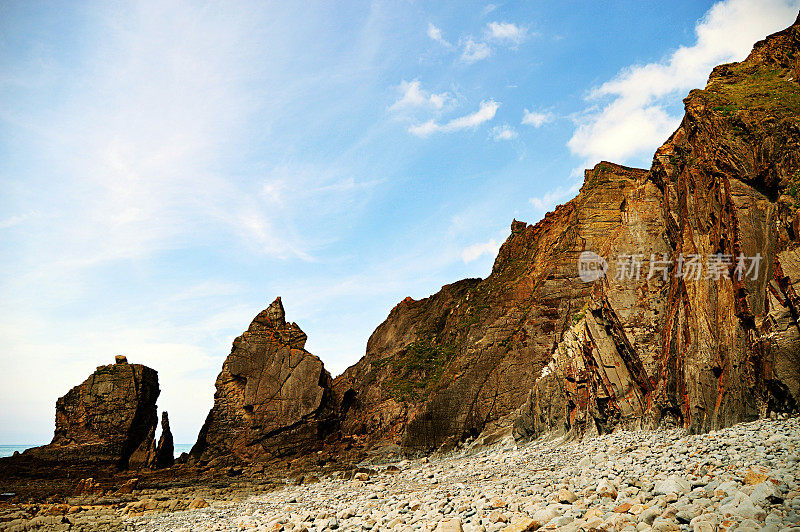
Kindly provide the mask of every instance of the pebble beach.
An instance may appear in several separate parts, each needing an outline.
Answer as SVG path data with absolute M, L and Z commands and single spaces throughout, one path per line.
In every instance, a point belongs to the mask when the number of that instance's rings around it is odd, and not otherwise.
M 683 531 L 704 532 L 800 532 L 800 418 L 776 420 L 764 419 L 701 435 L 688 435 L 685 430 L 622 431 L 582 441 L 542 440 L 519 446 L 509 439 L 486 448 L 466 447 L 442 456 L 377 465 L 364 464 L 357 472 L 340 472 L 318 479 L 312 475 L 301 481 L 286 479 L 286 487 L 236 503 L 208 501 L 209 508 L 127 517 L 125 528 L 146 531 L 202 531 L 243 530 L 317 532 L 328 530 L 524 531 L 529 530 L 651 532 Z

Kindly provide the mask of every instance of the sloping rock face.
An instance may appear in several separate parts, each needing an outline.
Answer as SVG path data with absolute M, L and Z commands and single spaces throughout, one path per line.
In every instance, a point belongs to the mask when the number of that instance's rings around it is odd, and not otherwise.
M 139 449 L 154 448 L 154 433 L 157 421 L 157 410 L 156 401 L 160 393 L 157 371 L 139 364 L 129 364 L 124 357 L 118 356 L 115 364 L 100 367 L 83 383 L 73 388 L 64 396 L 58 399 L 56 406 L 56 425 L 54 437 L 50 444 L 28 450 L 24 454 L 47 461 L 103 466 L 112 465 L 125 469 L 129 467 L 131 458 Z
M 564 337 L 519 414 L 515 427 L 518 437 L 535 436 L 554 430 L 579 436 L 588 431 L 606 431 L 622 423 L 639 420 L 650 426 L 662 423 L 678 424 L 694 431 L 705 431 L 752 419 L 771 411 L 795 411 L 800 390 L 800 329 L 798 323 L 800 196 L 800 77 L 800 16 L 793 26 L 758 43 L 745 61 L 715 68 L 705 89 L 692 91 L 685 101 L 686 114 L 679 128 L 657 152 L 646 181 L 657 186 L 664 222 L 661 234 L 674 265 L 665 282 L 653 288 L 638 282 L 639 305 L 647 304 L 658 314 L 655 348 L 648 351 L 629 326 L 642 323 L 642 314 L 626 315 L 619 303 L 620 288 L 607 278 L 595 281 L 587 312 Z M 700 276 L 689 273 L 690 256 L 704 257 Z M 631 245 L 617 248 L 620 254 L 648 253 Z M 721 276 L 718 268 L 709 266 L 709 256 L 725 263 Z
M 335 426 L 334 403 L 331 393 L 331 378 L 319 359 L 304 349 L 306 336 L 296 323 L 287 323 L 281 299 L 277 298 L 269 307 L 257 315 L 246 332 L 234 340 L 231 353 L 227 358 L 217 379 L 214 404 L 189 455 L 201 463 L 251 462 L 294 453 L 316 447 Z
M 468 279 L 445 287 L 439 293 L 417 302 L 409 298 L 398 304 L 369 340 L 365 357 L 334 380 L 344 432 L 361 437 L 365 443 L 394 442 L 411 451 L 428 451 L 491 427 L 505 416 L 514 416 L 517 437 L 532 437 L 548 432 L 572 433 L 605 432 L 619 426 L 650 427 L 669 422 L 700 432 L 753 418 L 770 410 L 792 410 L 798 393 L 800 255 L 798 251 L 800 187 L 800 80 L 798 23 L 756 45 L 746 62 L 716 67 L 705 90 L 690 92 L 682 125 L 657 152 L 650 172 L 602 162 L 587 173 L 580 194 L 532 227 L 516 220 L 487 280 Z M 592 252 L 610 262 L 605 276 L 587 280 L 578 267 L 582 252 Z M 688 261 L 702 260 L 701 278 L 688 278 L 682 272 Z M 735 274 L 739 257 L 744 260 L 740 278 Z M 749 269 L 760 254 L 760 272 Z
M 334 387 L 342 402 L 342 431 L 363 436 L 365 440 L 391 440 L 409 450 L 424 452 L 475 434 L 522 405 L 562 335 L 583 308 L 594 287 L 580 280 L 576 265 L 581 252 L 586 249 L 605 250 L 620 245 L 643 246 L 658 252 L 666 251 L 659 189 L 645 178 L 647 172 L 603 162 L 587 173 L 581 194 L 534 226 L 514 221 L 510 238 L 502 245 L 490 276 L 484 280 L 470 279 L 444 287 L 441 292 L 421 301 L 406 299 L 395 308 L 369 339 L 366 357 L 335 379 Z M 653 342 L 659 333 L 649 302 L 642 313 L 643 322 L 630 326 L 643 345 Z M 632 312 L 641 297 L 636 288 L 625 286 L 618 296 L 625 312 Z

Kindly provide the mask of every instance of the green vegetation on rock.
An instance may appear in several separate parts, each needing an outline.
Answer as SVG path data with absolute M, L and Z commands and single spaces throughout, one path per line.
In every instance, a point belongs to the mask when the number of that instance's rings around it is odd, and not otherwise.
M 448 363 L 455 355 L 455 347 L 448 345 L 440 345 L 417 341 L 406 346 L 397 356 L 380 360 L 375 363 L 377 367 L 391 366 L 390 375 L 385 382 L 395 399 L 399 401 L 417 400 L 424 396 L 425 391 L 438 383 Z
M 796 83 L 787 80 L 789 74 L 776 69 L 760 66 L 756 67 L 743 64 L 730 65 L 725 74 L 725 81 L 713 81 L 703 93 L 711 99 L 712 110 L 726 116 L 730 116 L 740 110 L 753 110 L 768 111 L 772 114 L 777 115 L 798 114 L 800 110 L 800 86 Z

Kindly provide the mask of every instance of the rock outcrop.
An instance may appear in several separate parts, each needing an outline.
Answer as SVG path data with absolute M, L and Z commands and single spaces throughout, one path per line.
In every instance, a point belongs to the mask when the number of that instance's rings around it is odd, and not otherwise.
M 57 401 L 55 434 L 51 443 L 45 446 L 30 449 L 23 454 L 41 460 L 72 464 L 103 466 L 111 465 L 124 469 L 129 468 L 133 455 L 141 455 L 144 449 L 154 448 L 154 433 L 157 421 L 156 401 L 160 393 L 157 371 L 139 364 L 129 364 L 124 356 L 117 356 L 115 364 L 100 367 L 81 384 L 73 388 Z M 142 459 L 133 458 L 137 467 Z
M 680 127 L 657 152 L 649 172 L 603 162 L 587 172 L 580 194 L 532 227 L 516 220 L 488 278 L 462 280 L 423 300 L 404 299 L 370 337 L 365 357 L 334 380 L 343 432 L 360 437 L 366 444 L 395 443 L 410 451 L 428 451 L 473 435 L 513 416 L 516 436 L 531 437 L 552 431 L 575 434 L 606 432 L 618 426 L 649 427 L 667 423 L 703 432 L 776 411 L 794 410 L 799 393 L 800 340 L 798 283 L 800 279 L 800 23 L 759 42 L 745 62 L 715 68 L 705 89 L 692 91 L 685 101 L 686 115 Z M 699 278 L 689 275 L 699 263 Z
M 203 463 L 251 462 L 294 453 L 313 448 L 335 427 L 334 403 L 332 399 L 331 378 L 319 358 L 304 350 L 306 336 L 296 323 L 287 323 L 281 299 L 277 298 L 269 307 L 257 315 L 246 332 L 234 340 L 231 352 L 227 358 L 217 379 L 213 406 L 190 453 L 193 459 Z
M 581 280 L 576 266 L 581 252 L 587 249 L 605 250 L 622 245 L 641 246 L 657 252 L 666 251 L 666 242 L 659 236 L 663 226 L 659 188 L 644 179 L 647 172 L 604 162 L 587 173 L 587 181 L 578 197 L 532 226 L 514 220 L 509 239 L 502 245 L 490 276 L 484 280 L 470 279 L 444 287 L 441 292 L 420 301 L 406 300 L 400 303 L 369 339 L 366 356 L 334 381 L 334 388 L 342 400 L 343 430 L 372 439 L 389 439 L 411 451 L 424 452 L 477 434 L 521 406 L 565 331 L 582 311 L 593 287 Z M 653 343 L 657 335 L 656 327 L 639 326 L 642 345 Z M 635 287 L 627 287 L 619 294 L 629 308 L 638 300 Z M 616 231 L 628 218 L 632 223 L 624 231 Z
M 168 412 L 162 411 L 161 425 L 162 431 L 156 449 L 154 465 L 157 468 L 165 468 L 172 467 L 175 461 L 174 454 L 174 442 L 169 423 Z

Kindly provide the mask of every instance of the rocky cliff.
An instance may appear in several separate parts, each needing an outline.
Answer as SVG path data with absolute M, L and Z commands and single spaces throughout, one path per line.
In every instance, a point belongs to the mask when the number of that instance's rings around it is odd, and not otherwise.
M 139 364 L 128 364 L 126 357 L 118 356 L 115 364 L 100 367 L 81 384 L 73 388 L 57 401 L 55 434 L 50 444 L 28 450 L 24 454 L 36 459 L 69 464 L 86 464 L 100 466 L 112 465 L 124 469 L 130 467 L 149 467 L 153 462 L 148 460 L 148 449 L 155 449 L 154 437 L 157 420 L 156 401 L 160 393 L 157 371 Z
M 514 417 L 517 437 L 531 437 L 547 432 L 606 432 L 617 426 L 651 426 L 671 422 L 700 432 L 756 417 L 770 410 L 793 410 L 798 393 L 800 255 L 798 251 L 800 187 L 800 65 L 800 23 L 757 44 L 745 62 L 716 67 L 705 89 L 692 91 L 685 101 L 686 114 L 679 128 L 657 152 L 649 172 L 603 162 L 587 173 L 580 194 L 533 226 L 515 221 L 488 278 L 460 281 L 421 301 L 407 299 L 397 305 L 370 338 L 365 357 L 334 380 L 344 432 L 360 436 L 366 443 L 384 440 L 423 452 L 477 433 L 503 418 Z M 579 259 L 584 251 L 594 253 L 607 275 L 588 280 L 581 278 Z
M 659 276 L 636 283 L 638 302 L 631 315 L 620 302 L 620 285 L 607 277 L 595 282 L 585 315 L 564 335 L 547 369 L 536 384 L 516 423 L 517 436 L 534 436 L 553 429 L 576 433 L 607 430 L 622 422 L 644 421 L 649 427 L 661 423 L 677 424 L 695 431 L 707 431 L 777 411 L 794 411 L 799 394 L 800 342 L 797 293 L 800 271 L 798 211 L 800 184 L 800 66 L 800 19 L 793 26 L 758 43 L 744 62 L 715 67 L 704 90 L 693 90 L 684 101 L 686 114 L 679 128 L 655 154 L 653 165 L 642 181 L 653 185 L 664 222 L 658 238 L 666 243 L 671 267 L 662 283 Z M 656 325 L 656 334 L 650 351 L 632 328 Z M 649 254 L 649 250 L 632 246 L 615 247 L 617 255 Z M 647 306 L 659 317 L 650 321 Z M 632 204 L 628 201 L 621 209 L 627 212 Z M 626 220 L 616 231 L 631 226 Z
M 509 239 L 502 245 L 490 276 L 483 280 L 467 280 L 444 287 L 440 293 L 420 301 L 405 300 L 397 306 L 369 339 L 366 356 L 333 382 L 338 396 L 342 398 L 343 431 L 364 435 L 366 440 L 388 438 L 412 451 L 427 451 L 478 433 L 522 405 L 566 329 L 584 309 L 593 287 L 580 279 L 576 265 L 581 252 L 587 249 L 610 250 L 622 246 L 640 246 L 660 253 L 668 247 L 661 235 L 663 224 L 658 188 L 644 178 L 647 172 L 603 162 L 588 173 L 580 196 L 548 215 L 536 226 L 514 221 Z M 637 294 L 637 286 L 620 286 L 620 302 L 628 311 L 648 294 Z M 658 330 L 654 323 L 636 326 L 643 346 L 657 342 Z M 649 320 L 658 318 L 649 310 Z M 631 223 L 620 231 L 626 219 Z
M 685 100 L 686 114 L 679 128 L 656 153 L 650 171 L 602 162 L 587 172 L 578 196 L 531 226 L 515 220 L 487 278 L 459 280 L 424 300 L 402 300 L 370 337 L 364 358 L 332 381 L 319 360 L 304 350 L 305 336 L 295 324 L 286 324 L 280 298 L 255 318 L 247 332 L 238 338 L 217 380 L 215 402 L 191 455 L 197 460 L 253 460 L 316 448 L 332 430 L 356 447 L 399 446 L 411 453 L 427 452 L 511 424 L 517 438 L 529 438 L 550 432 L 577 436 L 611 431 L 616 427 L 654 427 L 665 423 L 703 432 L 778 411 L 794 411 L 800 392 L 800 299 L 797 294 L 800 277 L 800 63 L 800 22 L 795 25 L 756 44 L 746 61 L 715 68 L 705 89 L 692 91 Z
M 277 298 L 269 307 L 257 315 L 246 332 L 234 340 L 231 352 L 225 361 L 217 380 L 213 406 L 190 453 L 193 459 L 201 463 L 250 462 L 298 452 L 319 445 L 322 438 L 335 427 L 334 404 L 331 393 L 331 378 L 319 358 L 304 350 L 306 336 L 296 323 L 287 323 L 281 299 Z

